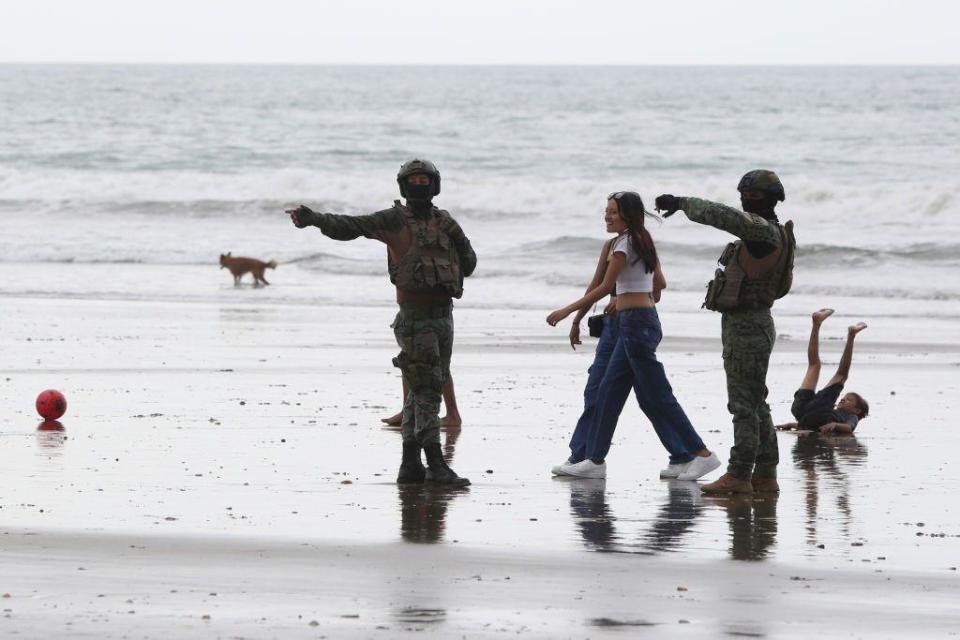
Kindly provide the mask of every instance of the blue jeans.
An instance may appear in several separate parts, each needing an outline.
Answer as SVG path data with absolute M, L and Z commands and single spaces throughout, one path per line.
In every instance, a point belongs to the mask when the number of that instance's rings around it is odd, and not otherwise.
M 606 372 L 601 381 L 593 413 L 593 420 L 588 433 L 585 456 L 597 461 L 606 458 L 621 412 L 631 388 L 634 388 L 640 408 L 651 422 L 660 440 L 669 453 L 671 464 L 681 464 L 691 461 L 696 453 L 705 447 L 674 395 L 662 365 L 656 358 L 656 349 L 662 338 L 662 332 L 656 308 L 630 308 L 617 313 L 619 338 L 610 356 Z
M 571 453 L 568 461 L 576 463 L 585 459 L 589 431 L 592 423 L 599 389 L 620 334 L 616 315 L 605 315 L 604 320 L 604 328 L 596 346 L 593 363 L 588 370 L 588 378 L 584 391 L 584 409 L 577 423 L 569 445 Z

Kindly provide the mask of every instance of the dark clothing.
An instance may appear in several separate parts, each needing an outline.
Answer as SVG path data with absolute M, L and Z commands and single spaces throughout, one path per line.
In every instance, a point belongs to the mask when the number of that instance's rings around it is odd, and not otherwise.
M 828 386 L 815 393 L 812 389 L 800 389 L 796 390 L 791 410 L 792 414 L 797 420 L 799 429 L 818 431 L 825 424 L 836 422 L 849 424 L 854 431 L 859 421 L 857 416 L 834 408 L 843 388 L 843 384 L 838 383 Z
M 588 370 L 588 379 L 584 389 L 584 409 L 577 423 L 569 445 L 571 453 L 568 461 L 576 463 L 584 460 L 586 456 L 586 445 L 590 427 L 592 423 L 600 385 L 606 372 L 611 356 L 619 338 L 619 325 L 616 315 L 607 314 L 603 315 L 603 329 L 596 346 L 593 362 Z
M 325 235 L 335 240 L 346 241 L 362 237 L 379 240 L 391 246 L 391 238 L 403 233 L 408 226 L 401 207 L 396 206 L 367 215 L 354 216 L 326 213 L 320 214 L 318 226 Z M 468 239 L 460 227 L 447 212 L 436 208 L 432 208 L 428 211 L 416 214 L 424 218 L 442 217 L 447 226 L 446 231 L 457 250 L 462 275 L 467 278 L 474 272 L 477 262 L 477 257 Z M 410 238 L 406 244 L 412 243 L 414 239 Z
M 764 478 L 774 478 L 779 460 L 778 443 L 767 400 L 766 376 L 772 351 L 776 338 L 776 331 L 770 308 L 759 307 L 754 309 L 724 312 L 721 318 L 724 369 L 726 374 L 728 401 L 727 407 L 732 416 L 735 442 L 730 451 L 728 471 L 739 479 L 749 481 L 754 474 Z
M 777 437 L 766 400 L 767 394 L 766 377 L 770 358 L 776 338 L 775 326 L 768 306 L 757 306 L 722 312 L 723 363 L 726 375 L 729 411 L 732 415 L 734 438 L 727 470 L 739 479 L 749 481 L 754 474 L 764 478 L 774 478 L 779 460 Z M 785 249 L 785 237 L 775 216 L 766 217 L 697 198 L 685 197 L 680 199 L 685 215 L 692 221 L 726 231 L 740 239 L 749 253 L 756 258 L 766 256 L 776 249 Z M 745 282 L 745 294 L 761 297 L 766 294 L 769 283 L 762 280 Z
M 439 415 L 442 387 L 449 378 L 454 330 L 451 304 L 423 306 L 402 304 L 392 325 L 401 352 L 392 362 L 400 369 L 410 390 L 403 405 L 401 428 L 403 441 L 415 441 L 423 447 L 440 442 L 439 433 L 440 424 Z

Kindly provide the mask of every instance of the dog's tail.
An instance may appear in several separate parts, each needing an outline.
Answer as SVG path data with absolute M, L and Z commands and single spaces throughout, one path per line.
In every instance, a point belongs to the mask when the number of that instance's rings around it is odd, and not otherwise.
M 269 268 L 274 269 L 277 267 L 277 263 L 275 260 L 271 260 L 265 265 Z

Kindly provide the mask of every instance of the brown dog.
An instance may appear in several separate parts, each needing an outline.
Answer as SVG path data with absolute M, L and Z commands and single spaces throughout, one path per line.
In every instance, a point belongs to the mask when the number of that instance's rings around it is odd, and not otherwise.
M 232 257 L 230 252 L 226 254 L 220 254 L 220 264 L 221 268 L 227 268 L 233 276 L 235 286 L 239 286 L 242 276 L 248 272 L 252 274 L 254 278 L 254 286 L 261 284 L 267 285 L 271 284 L 264 277 L 264 272 L 266 268 L 276 269 L 277 263 L 273 260 L 266 262 L 252 258 L 244 257 Z

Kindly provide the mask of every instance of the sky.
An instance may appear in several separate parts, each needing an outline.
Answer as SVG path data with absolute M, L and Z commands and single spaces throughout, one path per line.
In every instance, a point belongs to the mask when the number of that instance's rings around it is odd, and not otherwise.
M 311 0 L 2 0 L 3 17 L 0 21 L 0 62 L 222 63 L 369 64 L 622 64 L 645 65 L 682 64 L 960 64 L 960 48 L 954 32 L 960 21 L 960 3 L 949 0 L 802 0 L 657 0 L 487 0 L 481 1 Z

